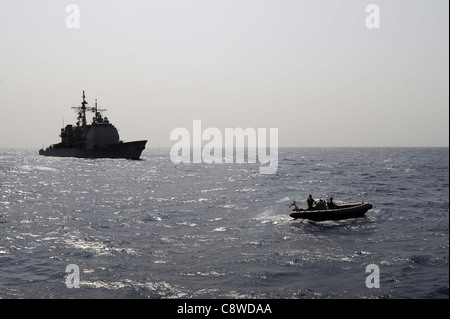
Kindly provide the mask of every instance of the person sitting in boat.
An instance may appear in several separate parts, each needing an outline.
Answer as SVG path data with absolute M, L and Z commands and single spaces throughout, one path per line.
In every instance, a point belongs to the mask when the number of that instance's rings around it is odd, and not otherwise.
M 328 208 L 330 209 L 334 209 L 338 207 L 333 201 L 333 197 L 330 197 L 329 201 L 327 203 Z
M 321 199 L 317 200 L 319 201 L 316 201 L 315 205 L 315 209 L 318 210 L 322 210 L 327 209 L 327 205 L 325 200 Z
M 308 200 L 307 198 L 308 209 L 313 209 L 314 199 L 313 200 L 312 195 L 309 195 Z

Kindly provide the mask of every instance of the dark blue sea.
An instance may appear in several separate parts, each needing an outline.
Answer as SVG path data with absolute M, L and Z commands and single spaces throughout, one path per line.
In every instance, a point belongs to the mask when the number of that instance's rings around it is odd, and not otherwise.
M 284 299 L 391 298 L 449 298 L 449 148 L 281 148 L 278 155 L 279 163 L 276 174 L 260 175 L 258 164 L 175 164 L 171 162 L 168 149 L 146 149 L 139 161 L 102 159 L 92 160 L 38 156 L 38 149 L 0 149 L 0 298 L 261 298 Z M 369 201 L 375 206 L 364 217 L 340 221 L 314 222 L 289 218 L 291 200 L 304 204 L 309 193 L 316 198 L 333 197 L 336 203 Z M 70 288 L 66 285 L 67 265 L 77 265 L 80 271 L 80 288 Z M 367 288 L 367 265 L 379 266 L 379 288 Z

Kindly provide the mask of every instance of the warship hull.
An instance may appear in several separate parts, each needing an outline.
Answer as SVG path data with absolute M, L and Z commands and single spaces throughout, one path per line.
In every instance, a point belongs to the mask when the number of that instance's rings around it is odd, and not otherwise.
M 39 155 L 57 157 L 91 158 L 117 158 L 138 160 L 140 157 L 142 152 L 145 148 L 147 141 L 145 140 L 139 141 L 127 142 L 109 145 L 108 147 L 87 149 L 88 148 L 66 148 L 58 147 L 58 145 L 55 145 L 48 148 L 39 150 Z

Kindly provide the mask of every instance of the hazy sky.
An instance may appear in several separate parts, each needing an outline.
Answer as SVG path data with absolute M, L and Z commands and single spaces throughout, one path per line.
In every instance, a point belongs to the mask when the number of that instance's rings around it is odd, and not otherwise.
M 70 1 L 52 0 L 2 0 L 0 4 L 0 147 L 40 147 L 59 142 L 59 134 L 63 119 L 66 124 L 74 124 L 76 115 L 71 106 L 80 104 L 83 89 L 91 107 L 96 97 L 100 107 L 109 109 L 105 114 L 118 129 L 122 140 L 149 139 L 147 147 L 172 146 L 170 131 L 181 126 L 192 131 L 192 120 L 202 120 L 202 127 L 233 128 L 279 128 L 279 146 L 449 146 L 449 2 L 445 0 L 369 0 L 144 0 L 76 0 Z M 380 29 L 369 29 L 366 25 L 366 6 L 373 3 L 380 7 Z M 80 28 L 68 29 L 66 7 L 71 3 L 80 7 Z

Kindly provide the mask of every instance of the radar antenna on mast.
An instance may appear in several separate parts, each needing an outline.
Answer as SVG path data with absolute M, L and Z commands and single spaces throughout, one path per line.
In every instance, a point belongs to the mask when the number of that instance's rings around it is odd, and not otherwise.
M 93 123 L 101 123 L 107 121 L 107 119 L 105 116 L 105 120 L 103 120 L 101 112 L 108 111 L 105 109 L 99 109 L 97 105 L 97 99 L 95 99 L 95 105 L 94 107 L 90 109 L 95 114 L 93 118 Z
M 93 107 L 89 110 L 95 113 L 96 115 L 97 113 L 98 112 L 103 112 L 108 110 L 106 109 L 98 109 L 97 103 L 97 99 L 95 99 L 95 107 Z
M 94 122 L 102 122 L 103 120 L 101 114 L 101 112 L 108 111 L 105 109 L 99 109 L 97 105 L 97 98 L 95 101 L 95 106 L 93 107 L 87 107 L 85 106 L 89 103 L 84 99 L 86 98 L 85 93 L 84 89 L 83 92 L 83 96 L 82 94 L 83 101 L 81 102 L 81 106 L 74 107 L 70 107 L 78 112 L 78 121 L 77 125 L 80 125 L 80 120 L 82 126 L 85 127 L 87 123 L 86 118 L 86 111 L 90 111 L 94 113 L 94 119 L 93 117 Z
M 78 120 L 81 120 L 82 122 L 82 126 L 85 127 L 86 125 L 86 113 L 85 115 L 86 109 L 86 104 L 88 104 L 85 99 L 85 92 L 83 89 L 83 93 L 82 97 L 83 97 L 82 105 L 77 107 L 72 107 L 72 109 L 74 109 L 78 111 L 78 116 L 79 114 Z

